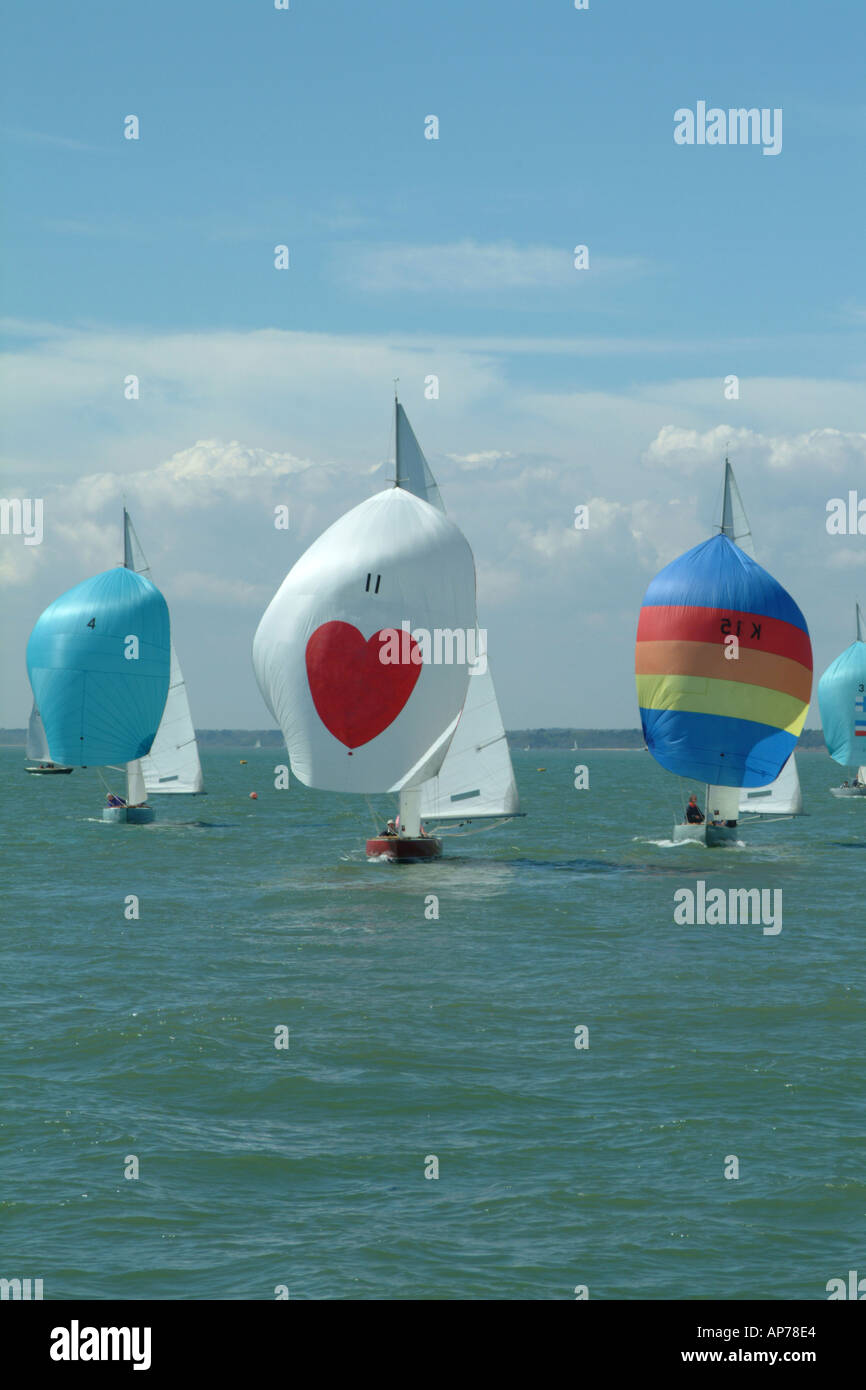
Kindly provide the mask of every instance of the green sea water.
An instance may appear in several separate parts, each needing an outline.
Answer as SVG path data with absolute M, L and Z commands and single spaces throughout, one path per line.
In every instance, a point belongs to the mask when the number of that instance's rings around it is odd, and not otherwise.
M 364 801 L 274 786 L 274 750 L 217 750 L 203 754 L 207 797 L 154 798 L 159 820 L 149 828 L 102 825 L 103 788 L 92 770 L 57 778 L 25 777 L 21 750 L 2 750 L 3 922 L 3 1093 L 0 1135 L 0 1277 L 43 1278 L 45 1298 L 272 1299 L 281 1285 L 296 1299 L 572 1299 L 583 1284 L 592 1299 L 826 1299 L 826 1281 L 866 1267 L 866 1124 L 863 1081 L 866 804 L 828 796 L 841 771 L 823 754 L 800 755 L 807 816 L 748 829 L 739 848 L 716 850 L 669 843 L 679 789 L 643 752 L 517 752 L 514 761 L 526 818 L 477 837 L 449 839 L 443 860 L 414 866 L 366 862 L 362 843 L 374 826 Z M 768 936 L 759 925 L 676 925 L 673 894 L 701 879 L 710 887 L 782 889 L 782 931 Z M 575 763 L 589 766 L 589 789 L 574 789 Z M 288 1049 L 274 1047 L 278 1028 L 288 1028 Z M 376 800 L 380 829 L 389 801 Z

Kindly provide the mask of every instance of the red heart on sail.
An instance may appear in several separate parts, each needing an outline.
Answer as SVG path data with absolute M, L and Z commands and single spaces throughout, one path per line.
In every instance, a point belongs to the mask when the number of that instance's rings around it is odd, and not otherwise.
M 383 650 L 383 636 L 394 629 L 386 629 L 375 633 L 366 641 L 356 627 L 341 621 L 330 621 L 317 628 L 308 641 L 305 656 L 309 687 L 317 713 L 330 733 L 351 750 L 372 740 L 391 724 L 406 704 L 421 672 L 420 651 L 414 638 L 409 637 L 408 650 L 404 649 L 401 632 L 401 658 L 399 662 L 385 663 L 379 658 Z

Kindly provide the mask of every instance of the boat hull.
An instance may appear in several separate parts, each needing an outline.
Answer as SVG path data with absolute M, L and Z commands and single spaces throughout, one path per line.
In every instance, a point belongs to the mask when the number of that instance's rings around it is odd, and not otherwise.
M 64 775 L 69 774 L 73 771 L 72 767 L 61 766 L 43 767 L 37 767 L 26 767 L 25 771 L 30 774 L 39 775 Z
M 414 838 L 397 836 L 384 836 L 371 839 L 366 842 L 366 853 L 369 858 L 384 858 L 393 862 L 416 862 L 441 857 L 442 851 L 441 841 L 432 836 L 426 836 Z
M 102 813 L 102 820 L 111 823 L 146 824 L 154 821 L 155 813 L 152 808 L 145 806 L 141 807 L 104 807 Z
M 676 823 L 673 828 L 673 833 L 672 837 L 675 843 L 690 842 L 703 844 L 709 847 L 717 847 L 737 842 L 739 837 L 739 827 L 718 826 L 705 823 L 701 824 Z
M 866 797 L 866 787 L 862 786 L 857 786 L 841 787 L 836 787 L 830 788 L 831 795 L 838 798 L 853 798 Z

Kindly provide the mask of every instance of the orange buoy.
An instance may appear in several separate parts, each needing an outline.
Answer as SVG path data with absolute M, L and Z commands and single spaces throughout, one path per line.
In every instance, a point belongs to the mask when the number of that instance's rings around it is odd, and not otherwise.
M 245 765 L 247 764 L 247 760 L 243 759 L 240 760 L 240 765 Z
M 249 795 L 251 800 L 252 799 L 257 799 L 257 793 L 252 791 Z

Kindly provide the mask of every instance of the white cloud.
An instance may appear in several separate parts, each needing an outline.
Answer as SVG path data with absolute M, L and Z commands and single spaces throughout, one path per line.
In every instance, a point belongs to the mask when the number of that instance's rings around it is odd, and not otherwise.
M 340 251 L 341 274 L 364 291 L 463 292 L 527 288 L 560 290 L 571 285 L 579 290 L 599 278 L 618 278 L 646 271 L 649 263 L 637 256 L 592 256 L 588 270 L 575 271 L 572 246 L 518 245 L 512 242 L 482 243 L 467 239 L 458 242 L 427 245 L 394 243 L 371 246 L 341 246 Z
M 812 625 L 821 665 L 845 645 L 847 609 L 861 578 L 862 538 L 829 538 L 825 530 L 826 500 L 866 480 L 861 383 L 813 379 L 742 378 L 740 402 L 724 402 L 722 378 L 668 379 L 614 390 L 538 390 L 526 385 L 515 342 L 393 336 L 380 339 L 295 333 L 146 334 L 17 324 L 7 361 L 5 423 L 11 458 L 5 494 L 45 498 L 43 546 L 1 552 L 13 601 L 5 604 L 3 649 L 19 655 L 4 665 L 0 724 L 20 723 L 28 703 L 22 652 L 35 616 L 61 591 L 120 560 L 120 504 L 125 497 L 155 577 L 168 599 L 196 716 L 204 726 L 255 725 L 267 720 L 250 672 L 250 640 L 266 603 L 301 552 L 340 514 L 386 484 L 391 382 L 394 376 L 452 517 L 468 536 L 476 556 L 480 618 L 491 634 L 491 659 L 507 722 L 634 723 L 632 668 L 634 625 L 646 583 L 662 565 L 709 534 L 717 523 L 724 452 L 729 448 L 762 562 L 793 592 Z M 140 373 L 142 400 L 123 400 L 123 376 Z M 429 370 L 440 374 L 441 399 L 425 401 L 422 385 Z M 574 506 L 590 504 L 590 530 L 574 532 Z M 552 664 L 540 686 L 533 656 L 541 643 Z M 274 529 L 273 506 L 289 503 L 290 531 Z
M 513 454 L 509 451 L 488 450 L 464 455 L 450 453 L 446 456 L 451 460 L 458 463 L 464 471 L 478 468 L 487 469 L 493 468 L 501 461 L 512 458 Z

